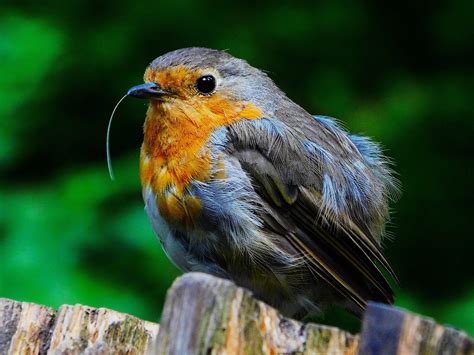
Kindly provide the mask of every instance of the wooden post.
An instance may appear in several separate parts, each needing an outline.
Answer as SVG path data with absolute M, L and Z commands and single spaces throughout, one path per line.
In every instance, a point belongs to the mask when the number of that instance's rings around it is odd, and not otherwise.
M 168 293 L 161 324 L 162 330 L 158 336 L 158 344 L 159 354 L 275 354 L 299 352 L 305 354 L 355 354 L 359 338 L 337 328 L 313 324 L 307 324 L 284 318 L 274 309 L 252 297 L 249 291 L 235 286 L 232 282 L 199 273 L 185 275 L 178 279 Z
M 469 337 L 466 333 L 448 327 L 444 327 L 438 324 L 432 319 L 414 314 L 384 304 L 370 303 L 364 316 L 359 353 L 362 354 L 385 354 L 389 355 L 396 354 L 469 354 L 474 355 L 474 348 L 473 339 Z
M 72 306 L 64 305 L 57 312 L 50 308 L 30 303 L 13 301 L 6 299 L 0 299 L 0 354 L 114 354 L 135 354 L 156 353 L 156 338 L 158 333 L 159 325 L 136 318 L 129 315 L 102 308 L 98 309 L 79 305 Z
M 466 333 L 436 324 L 433 320 L 409 313 L 386 305 L 370 304 L 365 314 L 361 335 L 353 335 L 337 328 L 314 324 L 306 324 L 282 317 L 276 310 L 252 297 L 249 291 L 235 286 L 232 282 L 199 273 L 191 273 L 180 277 L 169 290 L 162 318 L 161 326 L 110 310 L 80 306 L 63 306 L 57 311 L 44 306 L 5 299 L 0 299 L 0 354 L 212 354 L 383 354 L 474 354 L 474 342 Z

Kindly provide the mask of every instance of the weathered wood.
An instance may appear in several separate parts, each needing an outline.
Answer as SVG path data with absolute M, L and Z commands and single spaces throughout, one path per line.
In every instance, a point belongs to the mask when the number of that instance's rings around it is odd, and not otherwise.
M 71 306 L 67 305 L 63 306 L 56 312 L 47 307 L 4 299 L 0 299 L 0 354 L 149 354 L 156 353 L 156 341 L 159 325 L 154 323 L 144 321 L 132 316 L 103 308 L 97 309 L 79 305 Z
M 55 320 L 56 312 L 49 307 L 38 305 L 32 303 L 20 302 L 0 298 L 0 354 L 44 354 L 49 347 L 51 336 L 51 330 Z
M 232 282 L 210 276 L 206 274 L 195 273 L 185 275 L 178 279 L 168 292 L 158 339 L 159 354 L 279 354 L 283 353 L 322 354 L 356 354 L 358 337 L 334 327 L 311 324 L 306 325 L 300 322 L 282 317 L 276 310 L 252 297 L 249 291 L 235 286 Z
M 191 273 L 178 278 L 168 292 L 161 325 L 143 321 L 129 315 L 101 308 L 97 309 L 84 306 L 63 306 L 57 311 L 43 306 L 0 298 L 0 354 L 202 354 L 280 354 L 284 353 L 305 354 L 468 354 L 474 355 L 474 341 L 464 332 L 436 324 L 432 319 L 426 318 L 385 305 L 370 304 L 364 318 L 361 336 L 353 335 L 337 328 L 314 324 L 306 324 L 282 317 L 276 310 L 252 297 L 251 292 L 235 286 L 232 282 L 199 273 Z
M 389 355 L 402 354 L 474 354 L 474 346 L 473 339 L 469 337 L 466 333 L 449 327 L 444 327 L 438 324 L 432 319 L 426 317 L 422 317 L 396 308 L 381 304 L 374 303 L 370 303 L 364 316 L 359 353 L 362 354 L 385 354 Z

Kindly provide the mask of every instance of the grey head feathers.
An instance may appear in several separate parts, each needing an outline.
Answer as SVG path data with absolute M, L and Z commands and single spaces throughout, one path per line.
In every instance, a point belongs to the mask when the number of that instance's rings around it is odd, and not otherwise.
M 266 116 L 273 116 L 273 114 L 284 100 L 286 105 L 291 104 L 291 100 L 286 99 L 285 95 L 274 83 L 265 72 L 250 65 L 244 60 L 234 57 L 226 52 L 213 49 L 194 47 L 175 50 L 165 54 L 157 58 L 150 64 L 150 68 L 157 70 L 161 70 L 170 67 L 183 66 L 193 69 L 210 69 L 217 70 L 222 79 L 217 90 L 230 98 L 235 100 L 252 102 L 265 111 Z

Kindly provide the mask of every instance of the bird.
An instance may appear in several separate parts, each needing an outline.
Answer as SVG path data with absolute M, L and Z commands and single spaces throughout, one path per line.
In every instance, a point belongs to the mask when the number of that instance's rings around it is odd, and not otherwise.
M 285 316 L 301 319 L 311 315 L 322 315 L 329 307 L 338 306 L 361 318 L 369 300 L 390 304 L 394 302 L 394 293 L 390 282 L 399 280 L 383 252 L 382 243 L 390 216 L 389 204 L 399 196 L 399 182 L 394 176 L 391 159 L 385 157 L 379 144 L 364 136 L 351 134 L 335 119 L 325 116 L 313 116 L 286 96 L 265 72 L 224 51 L 206 48 L 192 47 L 172 51 L 158 57 L 145 70 L 144 83 L 133 87 L 127 92 L 128 96 L 148 100 L 140 158 L 140 177 L 146 212 L 167 256 L 182 272 L 202 272 L 230 280 L 252 292 L 255 297 L 276 308 Z

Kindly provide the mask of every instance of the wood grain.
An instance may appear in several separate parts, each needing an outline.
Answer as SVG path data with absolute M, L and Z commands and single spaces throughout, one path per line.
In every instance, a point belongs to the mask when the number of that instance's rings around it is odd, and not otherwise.
M 420 354 L 470 354 L 474 355 L 474 346 L 473 339 L 468 336 L 465 332 L 452 328 L 439 325 L 433 319 L 421 316 L 386 305 L 374 303 L 370 303 L 367 309 L 364 317 L 359 353 L 362 354 L 385 354 L 389 355 Z
M 0 354 L 41 354 L 45 353 L 49 347 L 51 336 L 51 330 L 55 320 L 56 312 L 52 309 L 48 307 L 24 302 L 19 302 L 0 298 Z
M 158 339 L 159 354 L 274 354 L 291 353 L 312 354 L 316 353 L 327 354 L 356 354 L 358 337 L 336 328 L 314 324 L 306 324 L 282 317 L 276 310 L 252 297 L 250 292 L 236 286 L 229 281 L 213 277 L 206 274 L 196 273 L 183 276 L 176 281 L 168 293 L 161 324 L 161 329 Z
M 0 354 L 121 354 L 149 354 L 156 353 L 156 340 L 159 328 L 158 324 L 144 321 L 132 316 L 103 308 L 97 309 L 80 305 L 71 306 L 67 305 L 62 306 L 57 312 L 47 307 L 24 302 L 19 302 L 0 298 Z

